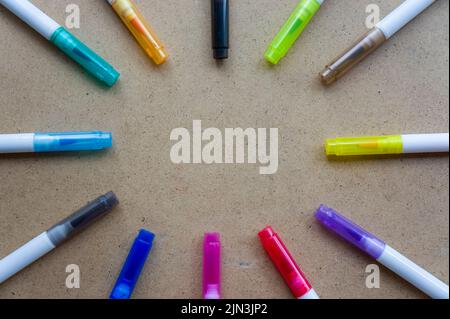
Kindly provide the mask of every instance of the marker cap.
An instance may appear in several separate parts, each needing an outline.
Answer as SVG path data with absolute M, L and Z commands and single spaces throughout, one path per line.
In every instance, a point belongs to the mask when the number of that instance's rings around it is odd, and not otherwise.
M 211 8 L 212 30 L 212 41 L 213 55 L 214 59 L 227 59 L 229 51 L 229 0 L 211 0 Z
M 220 234 L 216 233 L 206 233 L 204 239 L 204 244 L 203 248 L 204 252 L 203 259 L 203 299 L 221 299 L 221 251 Z
M 312 288 L 305 276 L 284 244 L 279 237 L 269 225 L 258 234 L 259 237 L 263 246 L 287 284 L 296 298 L 300 298 L 311 290 Z
M 133 292 L 145 263 L 152 248 L 152 244 L 155 237 L 154 233 L 141 229 L 133 244 L 123 267 L 115 285 L 110 295 L 110 299 L 129 299 Z
M 384 43 L 387 40 L 384 34 L 379 28 L 375 27 L 362 37 L 358 39 L 355 43 L 331 63 L 325 67 L 325 68 L 320 74 L 321 81 L 325 85 L 330 85 L 346 74 L 349 71 L 357 64 L 369 55 Z
M 109 2 L 112 6 L 114 10 L 133 35 L 149 57 L 153 60 L 155 64 L 159 65 L 168 60 L 169 56 L 163 44 L 158 37 L 147 21 L 143 16 L 132 0 L 115 0 Z
M 334 210 L 322 204 L 317 210 L 315 216 L 325 227 L 339 235 L 349 242 L 351 243 L 377 260 L 381 256 L 386 246 L 384 242 L 372 234 L 366 231 Z
M 54 245 L 57 246 L 86 228 L 94 222 L 111 211 L 119 202 L 116 196 L 113 192 L 108 192 L 92 201 L 68 217 L 58 223 L 47 230 L 47 235 Z
M 67 31 L 61 26 L 53 35 L 50 41 L 56 45 L 60 49 L 84 68 L 86 71 L 106 85 L 110 87 L 116 83 L 120 75 L 111 65 L 84 44 L 73 35 Z
M 38 133 L 34 134 L 34 152 L 71 151 L 76 151 L 99 150 L 112 147 L 112 134 L 108 132 L 97 132 L 75 132 L 53 133 Z
M 378 136 L 356 137 L 344 137 L 332 139 L 328 139 L 325 146 L 326 154 L 329 156 L 333 155 L 336 156 L 369 155 L 376 155 L 399 154 L 403 153 L 403 141 L 401 135 L 393 135 L 391 136 Z
M 313 0 L 301 0 L 299 3 L 276 36 L 270 44 L 265 54 L 265 59 L 272 64 L 278 64 L 280 60 L 284 57 L 304 30 L 319 9 L 323 1 Z

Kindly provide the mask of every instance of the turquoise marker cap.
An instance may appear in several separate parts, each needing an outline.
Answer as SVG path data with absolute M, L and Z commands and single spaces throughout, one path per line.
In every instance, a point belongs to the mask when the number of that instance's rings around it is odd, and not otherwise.
M 63 27 L 59 27 L 51 37 L 50 41 L 84 68 L 92 75 L 111 88 L 115 84 L 120 76 L 120 73 L 115 70 L 111 65 L 84 44 L 73 35 L 67 31 Z
M 33 142 L 34 148 L 34 152 L 52 152 L 75 151 L 85 151 L 100 150 L 112 147 L 112 133 L 108 132 L 102 132 L 75 132 L 53 133 L 35 133 Z

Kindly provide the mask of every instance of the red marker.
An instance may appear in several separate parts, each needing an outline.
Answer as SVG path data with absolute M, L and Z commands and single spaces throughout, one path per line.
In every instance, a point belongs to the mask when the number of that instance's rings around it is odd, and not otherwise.
M 316 293 L 295 261 L 282 241 L 270 226 L 260 231 L 258 235 L 264 248 L 296 298 L 299 299 L 319 299 L 319 297 Z

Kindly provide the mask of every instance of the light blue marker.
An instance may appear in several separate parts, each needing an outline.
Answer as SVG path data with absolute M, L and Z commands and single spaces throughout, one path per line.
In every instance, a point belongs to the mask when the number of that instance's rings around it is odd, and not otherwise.
M 38 152 L 53 152 L 76 151 L 89 151 L 106 149 L 112 147 L 112 134 L 108 132 L 97 132 L 75 132 L 53 133 L 33 133 L 11 134 L 0 134 L 0 153 L 15 153 Z
M 61 50 L 84 68 L 86 71 L 106 85 L 112 87 L 116 82 L 120 75 L 113 67 L 60 25 L 27 0 L 0 0 L 0 3 L 48 40 L 57 46 Z

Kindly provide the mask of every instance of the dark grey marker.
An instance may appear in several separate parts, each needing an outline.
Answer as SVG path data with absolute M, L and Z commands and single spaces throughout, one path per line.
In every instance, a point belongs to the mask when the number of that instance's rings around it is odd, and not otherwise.
M 111 208 L 118 204 L 118 199 L 112 191 L 99 197 L 68 217 L 47 230 L 47 235 L 55 246 L 59 245 L 87 227 L 97 219 L 109 212 Z
M 33 239 L 9 255 L 0 260 L 0 284 L 50 251 L 65 241 L 69 239 L 87 227 L 99 218 L 105 215 L 115 206 L 120 202 L 112 191 L 99 197 L 68 217 Z

